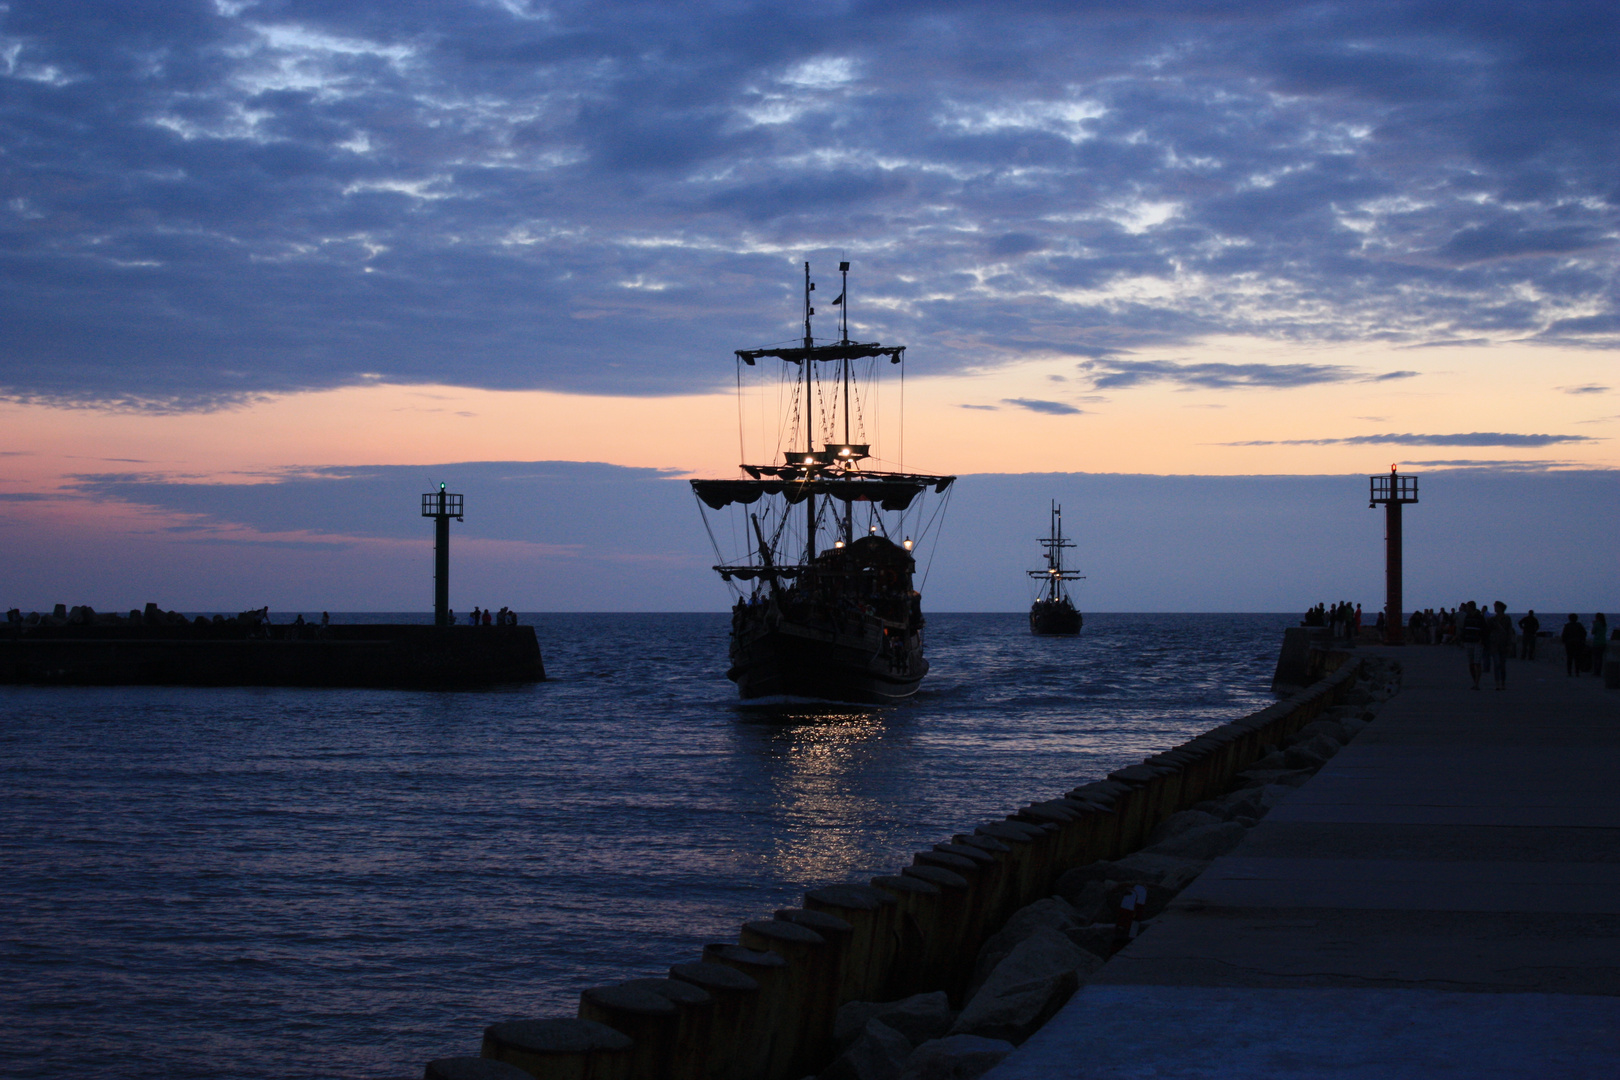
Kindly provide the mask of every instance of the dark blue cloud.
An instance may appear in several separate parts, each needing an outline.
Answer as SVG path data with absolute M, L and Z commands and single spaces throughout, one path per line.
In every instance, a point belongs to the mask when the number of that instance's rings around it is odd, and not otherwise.
M 1587 227 L 1570 226 L 1555 228 L 1496 227 L 1481 225 L 1469 225 L 1453 235 L 1436 253 L 1443 258 L 1465 263 L 1499 259 L 1565 255 L 1607 245 L 1613 242 Z
M 1362 381 L 1381 382 L 1415 377 L 1418 372 L 1401 370 L 1372 375 L 1345 366 L 1301 363 L 1291 364 L 1153 361 L 1135 361 L 1116 358 L 1082 361 L 1079 367 L 1090 376 L 1094 389 L 1118 390 L 1162 381 L 1184 388 L 1216 389 L 1261 388 L 1284 389 L 1321 384 Z
M 1440 446 L 1502 446 L 1537 447 L 1562 444 L 1598 441 L 1592 437 L 1573 435 L 1499 433 L 1495 431 L 1451 434 L 1380 434 L 1333 438 L 1289 440 L 1253 440 L 1220 444 L 1227 446 L 1346 445 L 1376 445 L 1380 444 Z
M 666 471 L 583 462 L 467 462 L 435 466 L 345 466 L 302 470 L 236 482 L 201 483 L 157 473 L 84 473 L 69 478 L 68 489 L 88 498 L 155 507 L 197 519 L 182 526 L 192 532 L 243 526 L 265 533 L 312 533 L 348 537 L 412 538 L 425 534 L 419 515 L 420 495 L 443 481 L 466 496 L 467 520 L 480 538 L 558 544 L 580 544 L 584 537 L 608 551 L 632 551 L 652 525 L 686 509 L 695 513 L 690 489 Z
M 662 395 L 723 384 L 731 349 L 791 335 L 793 265 L 852 258 L 861 334 L 904 342 L 935 372 L 1053 353 L 1107 357 L 1224 332 L 1316 341 L 1377 339 L 1403 345 L 1526 337 L 1606 348 L 1620 340 L 1620 312 L 1613 294 L 1620 122 L 1620 16 L 1612 4 L 1274 3 L 1157 5 L 1150 14 L 1113 4 L 851 3 L 827 11 L 788 4 L 377 4 L 361 0 L 12 0 L 0 13 L 0 141 L 0 394 L 147 407 L 202 408 L 256 394 L 354 383 L 369 374 L 399 381 Z
M 1016 406 L 1031 411 L 1051 415 L 1077 415 L 1082 413 L 1081 409 L 1065 403 L 1047 400 L 1020 398 L 1003 399 L 1003 404 Z

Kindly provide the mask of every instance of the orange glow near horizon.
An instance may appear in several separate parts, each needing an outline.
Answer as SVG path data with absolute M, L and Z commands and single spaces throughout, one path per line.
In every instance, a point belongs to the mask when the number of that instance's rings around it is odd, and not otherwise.
M 1365 345 L 1310 349 L 1249 341 L 1216 341 L 1194 349 L 1132 354 L 1132 360 L 1338 364 L 1372 374 L 1421 366 L 1418 376 L 1387 382 L 1339 382 L 1289 389 L 1188 389 L 1157 383 L 1094 392 L 1072 357 L 1035 360 L 978 374 L 921 377 L 922 357 L 908 360 L 904 458 L 905 467 L 928 472 L 1081 472 L 1211 474 L 1368 473 L 1395 461 L 1500 460 L 1545 462 L 1585 468 L 1620 468 L 1614 437 L 1620 427 L 1620 395 L 1613 390 L 1571 394 L 1570 386 L 1599 385 L 1612 376 L 1613 360 L 1601 353 L 1523 346 L 1405 351 Z M 274 479 L 290 470 L 337 465 L 434 465 L 483 460 L 572 460 L 730 476 L 737 470 L 739 405 L 731 393 L 665 398 L 580 396 L 560 393 L 381 384 L 282 396 L 228 410 L 177 415 L 1 404 L 0 491 L 48 492 L 76 473 L 139 472 L 192 481 Z M 1402 445 L 1226 445 L 1395 433 L 1450 434 L 1470 432 L 1580 435 L 1593 441 L 1535 447 Z M 883 391 L 881 445 L 885 468 L 899 465 L 898 386 L 891 378 Z M 1022 399 L 1078 408 L 1080 413 L 1051 415 L 1008 402 Z M 755 424 L 746 453 L 754 456 L 763 442 Z

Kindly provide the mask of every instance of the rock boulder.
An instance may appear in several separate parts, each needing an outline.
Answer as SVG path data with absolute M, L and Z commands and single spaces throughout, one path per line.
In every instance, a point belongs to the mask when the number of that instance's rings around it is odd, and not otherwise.
M 859 1037 L 820 1074 L 820 1080 L 898 1080 L 902 1070 L 913 1049 L 911 1044 L 903 1035 L 880 1020 L 872 1019 L 867 1022 Z
M 990 937 L 981 948 L 975 963 L 974 973 L 966 995 L 970 999 L 991 973 L 1018 945 L 1038 929 L 1045 928 L 1057 932 L 1072 941 L 1085 923 L 1074 907 L 1060 897 L 1051 897 L 1037 901 L 1018 910 L 999 931 Z
M 919 1047 L 908 1060 L 899 1080 L 974 1080 L 995 1066 L 1014 1049 L 1013 1044 L 1004 1040 L 961 1034 L 928 1042 Z
M 1318 736 L 1324 736 L 1340 746 L 1349 741 L 1349 736 L 1340 720 L 1334 719 L 1319 719 L 1303 727 L 1288 741 L 1294 745 L 1305 743 Z
M 1218 824 L 1225 819 L 1195 808 L 1171 815 L 1151 833 L 1145 846 L 1152 847 L 1181 834 L 1205 826 Z
M 1152 846 L 1148 850 L 1153 853 L 1195 860 L 1211 860 L 1229 852 L 1241 842 L 1247 831 L 1245 827 L 1235 822 L 1216 822 L 1184 832 Z
M 1069 878 L 1067 874 L 1059 878 L 1055 887 L 1059 895 L 1075 909 L 1079 923 L 1083 925 L 1102 921 L 1110 917 L 1107 907 L 1107 879 Z M 1083 940 L 1076 940 L 1081 947 L 1090 949 Z
M 1114 881 L 1158 885 L 1175 892 L 1183 888 L 1209 865 L 1207 861 L 1168 855 L 1155 852 L 1140 851 L 1114 862 L 1109 877 Z
M 1077 989 L 1082 978 L 1100 968 L 1103 961 L 1079 948 L 1057 931 L 1042 926 L 1023 940 L 994 970 L 951 1027 L 950 1035 L 970 1034 L 1019 1044 L 1057 1011 Z
M 875 1019 L 904 1036 L 913 1047 L 942 1036 L 949 1028 L 954 1017 L 945 991 L 937 991 L 890 1002 L 851 1001 L 839 1007 L 835 1021 L 835 1041 L 840 1048 L 846 1048 L 862 1035 L 870 1021 Z
M 1340 744 L 1325 735 L 1318 734 L 1303 742 L 1297 743 L 1283 751 L 1284 762 L 1292 769 L 1315 769 L 1326 763 L 1340 748 Z

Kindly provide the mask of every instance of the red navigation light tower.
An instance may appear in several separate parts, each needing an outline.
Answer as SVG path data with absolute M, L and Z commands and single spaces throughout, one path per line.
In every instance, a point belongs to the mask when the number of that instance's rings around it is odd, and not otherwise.
M 1419 502 L 1417 477 L 1399 475 L 1395 464 L 1388 475 L 1370 476 L 1370 509 L 1382 503 L 1386 508 L 1386 584 L 1385 639 L 1387 644 L 1397 645 L 1404 643 L 1404 629 L 1402 599 L 1402 525 L 1401 508 L 1403 504 Z
M 441 483 L 439 490 L 422 495 L 421 516 L 435 518 L 435 625 L 444 626 L 451 623 L 448 599 L 449 548 L 449 522 L 452 517 L 459 521 L 463 521 L 463 495 L 445 492 L 445 484 Z

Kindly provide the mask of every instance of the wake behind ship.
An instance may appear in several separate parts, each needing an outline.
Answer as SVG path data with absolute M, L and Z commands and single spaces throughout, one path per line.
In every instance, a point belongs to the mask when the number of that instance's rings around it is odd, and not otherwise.
M 781 380 L 773 386 L 783 403 L 779 422 L 760 435 L 776 440 L 771 464 L 741 464 L 742 478 L 691 481 L 720 562 L 714 568 L 735 593 L 728 675 L 745 699 L 781 695 L 878 704 L 911 696 L 929 670 L 923 647 L 924 624 L 915 554 L 943 511 L 954 477 L 868 467 L 877 461 L 878 380 L 885 363 L 903 368 L 905 347 L 851 341 L 848 335 L 847 262 L 839 264 L 844 288 L 832 303 L 843 310 L 840 340 L 817 344 L 812 332 L 814 282 L 805 263 L 803 342 L 788 346 L 737 351 L 739 396 L 744 394 L 742 372 L 764 358 L 782 361 Z M 730 510 L 731 522 L 717 531 L 708 512 Z M 739 548 L 728 556 L 719 537 L 724 536 Z M 947 497 L 931 504 L 928 493 Z

